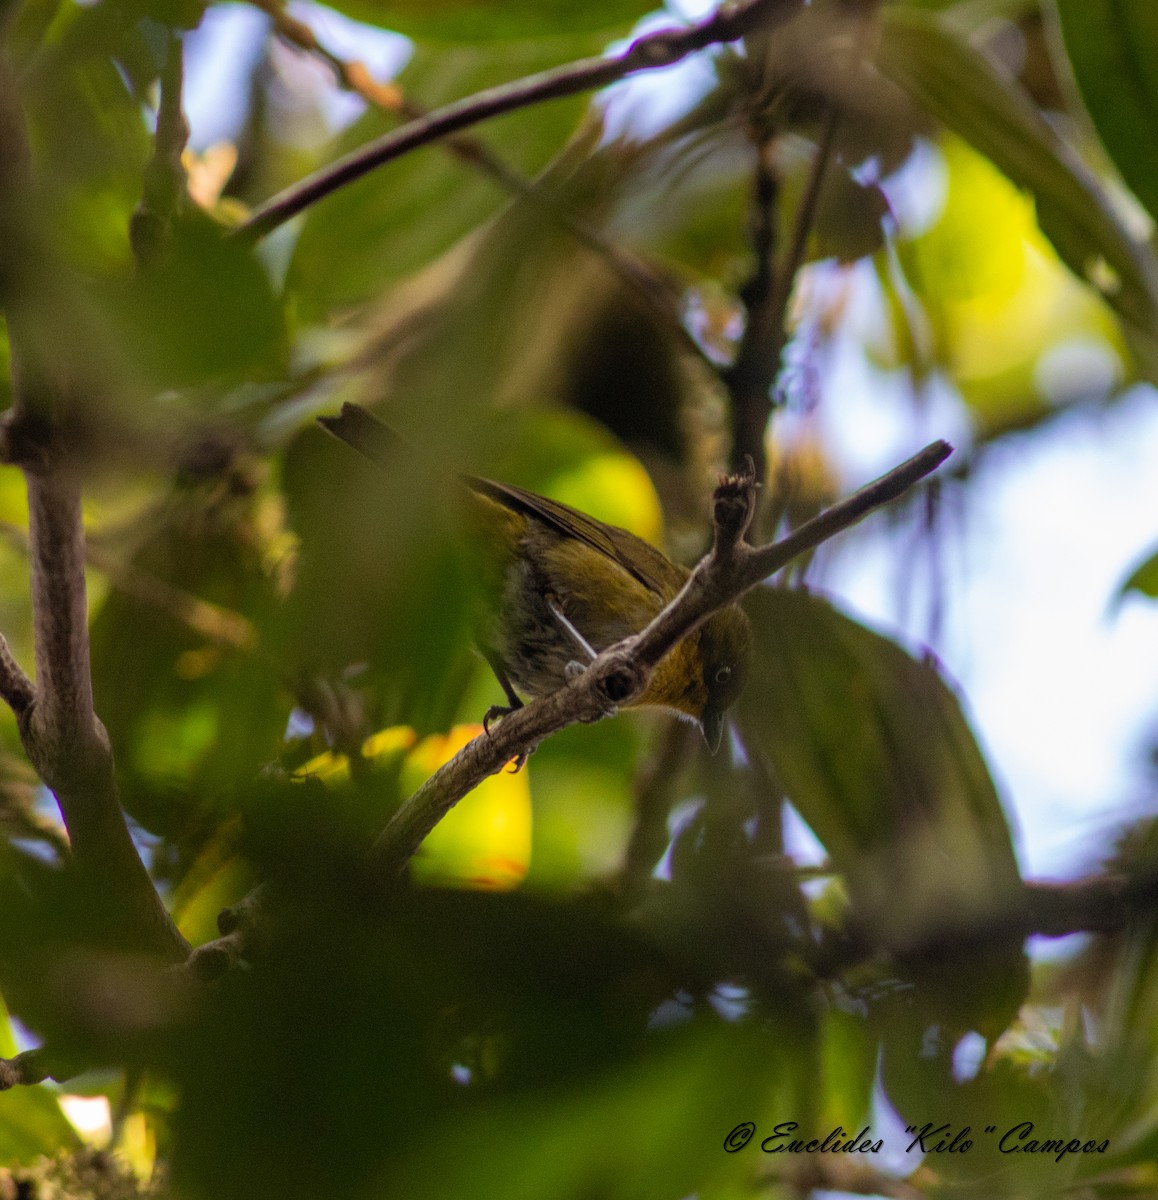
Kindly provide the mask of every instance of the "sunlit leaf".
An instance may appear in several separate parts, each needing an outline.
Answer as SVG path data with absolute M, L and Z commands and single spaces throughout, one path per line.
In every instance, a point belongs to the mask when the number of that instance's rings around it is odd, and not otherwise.
M 950 375 L 971 408 L 983 437 L 1025 427 L 1070 403 L 1105 397 L 1125 381 L 1128 355 L 1109 307 L 1065 269 L 1036 223 L 1032 199 L 959 138 L 947 134 L 939 143 L 948 184 L 944 208 L 935 222 L 916 237 L 896 243 L 896 261 L 903 269 L 906 284 L 920 301 L 919 316 L 933 360 Z M 902 305 L 893 305 L 895 366 L 914 359 L 917 350 L 906 334 L 914 314 Z
M 506 770 L 485 780 L 455 806 L 427 836 L 412 864 L 413 876 L 417 882 L 506 891 L 519 885 L 528 872 L 531 855 L 531 795 L 528 770 Z M 445 736 L 430 736 L 411 751 L 402 767 L 401 783 L 405 792 L 415 792 L 422 782 L 474 738 L 484 733 L 481 725 L 456 726 Z
M 1038 222 L 1072 271 L 1098 289 L 1123 317 L 1144 329 L 1152 327 L 1158 307 L 1158 270 L 1152 252 L 1132 235 L 1110 205 L 1102 188 L 1026 97 L 984 55 L 935 15 L 893 6 L 884 10 L 877 59 L 879 68 L 931 114 L 968 141 L 1019 186 L 1034 196 Z

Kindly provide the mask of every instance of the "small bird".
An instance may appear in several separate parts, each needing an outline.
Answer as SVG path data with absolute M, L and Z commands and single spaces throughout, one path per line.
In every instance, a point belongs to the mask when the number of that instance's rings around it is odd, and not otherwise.
M 496 579 L 496 603 L 478 635 L 479 647 L 503 689 L 510 707 L 492 707 L 484 723 L 522 707 L 523 701 L 556 691 L 600 651 L 640 631 L 678 594 L 690 572 L 636 536 L 566 505 L 515 486 L 465 476 L 471 522 L 477 526 Z M 630 706 L 664 708 L 698 724 L 713 754 L 721 742 L 725 713 L 741 691 L 750 652 L 751 632 L 747 617 L 734 603 L 720 610 L 678 644 L 658 663 L 644 692 Z M 381 466 L 399 448 L 397 435 L 363 408 L 346 402 L 339 416 L 317 418 L 324 428 Z

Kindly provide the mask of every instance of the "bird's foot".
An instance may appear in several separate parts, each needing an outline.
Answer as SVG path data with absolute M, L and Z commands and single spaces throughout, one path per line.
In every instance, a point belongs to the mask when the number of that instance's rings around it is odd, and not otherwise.
M 506 706 L 500 705 L 491 705 L 483 716 L 482 724 L 484 731 L 488 737 L 492 734 L 490 727 L 492 723 L 505 717 L 523 707 L 522 703 L 515 705 Z M 524 767 L 535 746 L 520 753 L 511 761 L 510 770 L 512 774 L 517 773 Z
M 521 704 L 508 706 L 500 705 L 493 705 L 489 707 L 483 717 L 482 722 L 484 731 L 489 735 L 491 731 L 490 727 L 492 723 L 505 717 L 516 711 L 523 706 Z

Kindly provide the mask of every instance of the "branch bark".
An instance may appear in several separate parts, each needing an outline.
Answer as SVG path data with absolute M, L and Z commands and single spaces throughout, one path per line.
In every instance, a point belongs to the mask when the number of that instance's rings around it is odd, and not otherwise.
M 478 736 L 433 775 L 397 811 L 370 850 L 370 867 L 376 874 L 395 878 L 405 867 L 427 834 L 464 795 L 512 760 L 530 753 L 542 739 L 572 723 L 597 721 L 645 690 L 652 671 L 667 652 L 715 611 L 732 602 L 797 557 L 853 525 L 876 508 L 898 497 L 935 469 L 952 452 L 948 443 L 937 441 L 900 466 L 802 526 L 781 541 L 756 549 L 742 541 L 754 510 L 757 485 L 753 474 L 724 478 L 715 495 L 713 548 L 694 570 L 680 593 L 641 633 L 600 653 L 579 679 L 504 718 L 490 733 Z
M 171 921 L 134 846 L 120 805 L 111 749 L 105 731 L 94 711 L 90 664 L 79 470 L 58 434 L 69 396 L 84 385 L 47 356 L 40 333 L 52 300 L 50 252 L 33 228 L 30 162 L 22 115 L 7 64 L 0 60 L 0 160 L 6 185 L 0 191 L 0 227 L 11 236 L 0 252 L 0 300 L 5 310 L 9 335 L 13 402 L 0 429 L 0 457 L 24 471 L 29 505 L 29 552 L 36 674 L 33 684 L 0 638 L 0 694 L 14 711 L 26 753 L 41 779 L 54 793 L 69 836 L 72 854 L 69 866 L 91 892 L 94 912 L 101 914 L 101 938 L 121 949 L 144 950 L 172 959 L 184 958 L 189 948 Z
M 722 374 L 729 393 L 733 439 L 732 462 L 736 470 L 747 455 L 753 459 L 759 480 L 765 476 L 765 433 L 773 406 L 772 391 L 789 338 L 788 311 L 797 273 L 801 266 L 831 153 L 838 115 L 834 109 L 826 118 L 803 195 L 795 217 L 791 239 L 778 265 L 775 260 L 776 202 L 780 185 L 770 160 L 771 142 L 757 142 L 757 163 L 750 221 L 750 236 L 756 265 L 741 294 L 747 314 L 744 330 L 733 363 Z
M 483 91 L 434 111 L 395 130 L 340 159 L 261 205 L 235 235 L 248 242 L 255 242 L 324 197 L 401 155 L 491 118 L 541 102 L 595 90 L 636 72 L 667 67 L 710 45 L 735 40 L 759 27 L 767 28 L 788 18 L 802 7 L 801 0 L 746 0 L 720 9 L 709 18 L 683 29 L 666 29 L 638 38 L 618 56 L 585 59 Z

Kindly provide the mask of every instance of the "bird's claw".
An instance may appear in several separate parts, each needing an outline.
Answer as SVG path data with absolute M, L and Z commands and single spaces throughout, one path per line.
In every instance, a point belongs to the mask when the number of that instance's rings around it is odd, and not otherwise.
M 492 705 L 487 710 L 483 717 L 482 724 L 485 734 L 489 737 L 491 733 L 490 727 L 493 722 L 501 719 L 516 711 L 523 705 L 514 706 Z M 535 746 L 521 752 L 511 760 L 510 773 L 514 774 L 519 772 L 525 765 Z
M 482 725 L 485 733 L 490 736 L 490 727 L 493 722 L 509 715 L 516 710 L 514 706 L 492 705 L 487 710 L 482 719 Z

